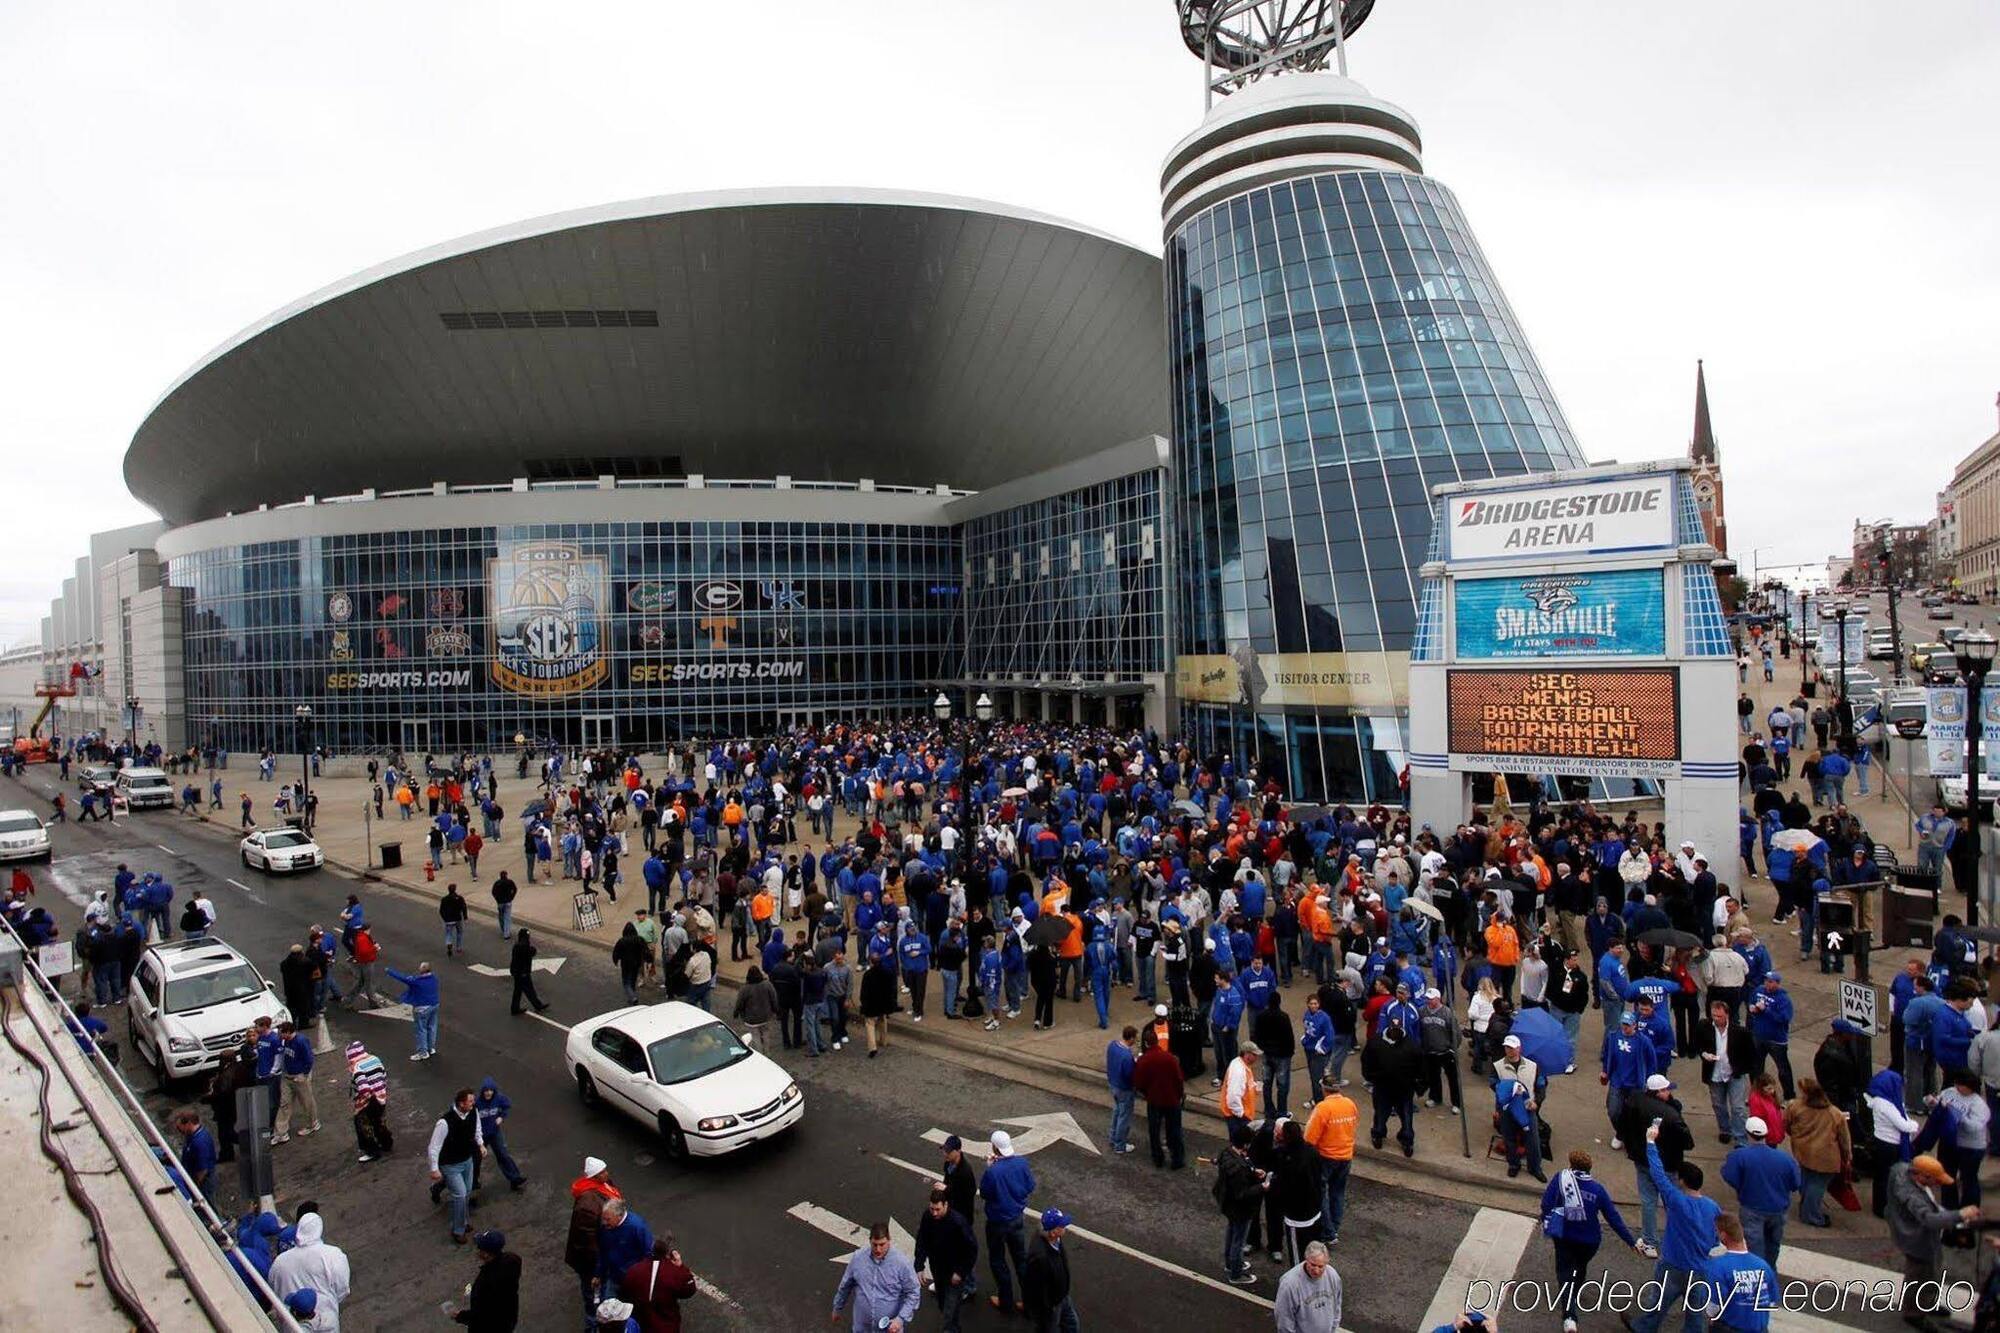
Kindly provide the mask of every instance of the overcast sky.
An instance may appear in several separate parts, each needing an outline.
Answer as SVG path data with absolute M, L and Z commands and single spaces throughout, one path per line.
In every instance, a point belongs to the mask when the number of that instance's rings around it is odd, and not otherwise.
M 731 187 L 853 184 L 980 196 L 1068 216 L 1157 251 L 1160 159 L 1201 116 L 1199 66 L 1179 44 L 1170 0 L 760 0 L 715 7 L 675 3 L 104 3 L 0 3 L 0 294 L 0 434 L 11 501 L 0 527 L 0 644 L 32 636 L 89 533 L 151 516 L 124 491 L 120 460 L 134 429 L 173 378 L 235 330 L 312 289 L 400 253 L 523 217 L 630 197 Z M 1602 0 L 1382 0 L 1351 48 L 1353 74 L 1423 125 L 1428 170 L 1457 191 L 1590 457 L 1631 461 L 1681 453 L 1690 433 L 1695 358 L 1706 357 L 1734 550 L 1743 564 L 1818 560 L 1843 546 L 1856 516 L 1922 521 L 1956 460 L 1995 431 L 2000 372 L 1999 6 L 1988 0 L 1606 3 Z

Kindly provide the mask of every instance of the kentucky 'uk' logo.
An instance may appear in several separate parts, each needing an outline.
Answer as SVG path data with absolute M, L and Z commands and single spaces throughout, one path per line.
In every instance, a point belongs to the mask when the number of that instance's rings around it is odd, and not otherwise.
M 495 645 L 491 676 L 496 684 L 510 692 L 533 697 L 554 697 L 580 692 L 604 680 L 610 668 L 604 653 L 605 560 L 560 542 L 519 544 L 488 563 L 488 591 Z

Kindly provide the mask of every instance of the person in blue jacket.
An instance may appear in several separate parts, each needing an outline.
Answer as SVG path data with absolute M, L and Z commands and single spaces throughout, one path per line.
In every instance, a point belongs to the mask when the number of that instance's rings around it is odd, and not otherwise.
M 904 935 L 897 945 L 898 964 L 904 983 L 910 994 L 912 1022 L 922 1022 L 932 953 L 931 942 L 922 932 L 915 920 L 904 922 Z
M 1244 995 L 1227 968 L 1218 966 L 1216 980 L 1216 991 L 1209 1012 L 1211 1043 L 1214 1050 L 1217 1077 L 1211 1080 L 1213 1086 L 1220 1086 L 1220 1075 L 1227 1070 L 1237 1053 L 1238 1032 L 1246 1006 Z
M 489 1075 L 483 1079 L 475 1098 L 475 1109 L 479 1118 L 479 1129 L 483 1143 L 492 1154 L 513 1191 L 519 1191 L 526 1184 L 526 1178 L 509 1152 L 504 1135 L 504 1123 L 511 1110 L 511 1101 L 499 1088 L 495 1079 Z M 474 1159 L 474 1192 L 478 1190 L 482 1159 L 477 1154 Z
M 1524 1161 L 1529 1172 L 1536 1180 L 1546 1182 L 1548 1178 L 1542 1170 L 1540 1138 L 1534 1113 L 1529 1109 L 1530 1089 L 1519 1080 L 1511 1077 L 1499 1077 L 1494 1080 L 1495 1114 L 1506 1154 L 1508 1178 L 1519 1177 Z
M 1794 1005 L 1789 995 L 1783 988 L 1781 974 L 1770 970 L 1764 976 L 1762 986 L 1753 992 L 1748 1006 L 1750 1031 L 1756 1047 L 1758 1064 L 1754 1074 L 1761 1076 L 1767 1061 L 1775 1064 L 1785 1100 L 1789 1101 L 1795 1094 L 1793 1076 L 1789 1058 L 1789 1030 L 1794 1017 Z
M 1933 1012 L 1931 1024 L 1931 1046 L 1937 1068 L 1947 1073 L 1966 1068 L 1969 1063 L 1969 1049 L 1976 1033 L 1967 1014 L 1979 993 L 1978 983 L 1968 978 L 1955 978 L 1945 987 L 1943 1004 Z
M 1139 1034 L 1136 1026 L 1126 1025 L 1120 1037 L 1108 1043 L 1105 1056 L 1107 1084 L 1113 1099 L 1113 1110 L 1109 1134 L 1111 1148 L 1114 1153 L 1123 1154 L 1132 1152 L 1131 1133 L 1132 1117 L 1136 1096 L 1133 1075 L 1136 1065 L 1135 1046 Z
M 1268 1007 L 1276 993 L 1276 974 L 1266 966 L 1263 957 L 1253 957 L 1247 969 L 1239 973 L 1237 984 L 1242 993 L 1246 1009 L 1254 1014 Z
M 1017 1274 L 1024 1289 L 1026 1285 L 1026 1258 L 1023 1213 L 1038 1184 L 1026 1160 L 1015 1153 L 1009 1133 L 996 1129 L 990 1138 L 990 1163 L 979 1182 L 979 1194 L 985 1206 L 985 1243 L 997 1291 L 988 1300 L 995 1311 L 1025 1313 L 1025 1300 L 1016 1301 L 1014 1284 Z
M 1606 1087 L 1606 1111 L 1615 1132 L 1630 1104 L 1643 1096 L 1648 1077 L 1665 1071 L 1650 1036 L 1640 1029 L 1638 1013 L 1631 1008 L 1620 1013 L 1618 1026 L 1606 1034 L 1601 1054 L 1600 1082 Z
M 1906 1108 L 1914 1114 L 1921 1109 L 1923 1101 L 1935 1088 L 1936 1066 L 1933 1059 L 1932 1031 L 1936 1016 L 1946 1005 L 1935 993 L 1935 984 L 1929 975 L 1914 978 L 1914 996 L 1905 1007 L 1903 1017 L 1904 1043 L 1904 1070 Z
M 1563 1316 L 1565 1333 L 1575 1333 L 1576 1295 L 1602 1242 L 1604 1225 L 1608 1224 L 1625 1244 L 1639 1254 L 1639 1245 L 1603 1185 L 1590 1174 L 1594 1162 L 1588 1152 L 1578 1148 L 1568 1154 L 1568 1167 L 1558 1172 L 1544 1190 L 1541 1207 L 1545 1228 L 1553 1243 L 1558 1287 L 1564 1294 Z
M 1307 1060 L 1309 1073 L 1309 1101 L 1316 1103 L 1322 1095 L 1321 1081 L 1333 1050 L 1336 1034 L 1331 1017 L 1324 1011 L 1317 993 L 1308 993 L 1299 1042 Z
M 1771 1312 L 1781 1307 L 1779 1281 L 1772 1265 L 1749 1249 L 1743 1224 L 1732 1215 L 1722 1214 L 1716 1219 L 1715 1228 L 1723 1253 L 1706 1260 L 1702 1271 L 1712 1300 L 1707 1312 L 1714 1327 L 1736 1333 L 1768 1333 Z
M 1690 1286 L 1704 1278 L 1709 1253 L 1717 1244 L 1716 1220 L 1722 1213 L 1717 1203 L 1701 1194 L 1705 1176 L 1698 1164 L 1684 1160 L 1673 1177 L 1663 1167 L 1656 1142 L 1660 1131 L 1657 1122 L 1647 1129 L 1646 1163 L 1649 1176 L 1666 1207 L 1667 1223 L 1660 1253 L 1647 1291 L 1660 1293 L 1658 1307 L 1647 1310 L 1630 1325 L 1636 1333 L 1657 1333 L 1672 1310 L 1683 1308 L 1683 1333 L 1703 1333 L 1707 1321 L 1700 1302 L 1687 1301 Z
M 1615 1013 L 1628 1006 L 1627 996 L 1632 986 L 1624 963 L 1625 947 L 1621 938 L 1614 936 L 1607 940 L 1602 952 L 1598 953 L 1595 972 L 1596 994 L 1599 1004 L 1610 1013 Z M 1586 926 L 1587 932 L 1594 931 L 1598 914 L 1593 914 Z M 1593 950 L 1598 947 L 1593 939 Z
M 1632 999 L 1632 1006 L 1637 1016 L 1639 1028 L 1653 1044 L 1658 1070 L 1664 1072 L 1670 1067 L 1676 1051 L 1676 1040 L 1672 1022 L 1664 1007 L 1656 1005 L 1651 995 L 1635 989 Z
M 436 1050 L 440 996 L 438 978 L 432 974 L 429 962 L 421 962 L 415 974 L 405 974 L 392 969 L 385 969 L 386 975 L 404 985 L 405 989 L 400 1002 L 411 1006 L 413 1034 L 416 1049 L 410 1058 L 414 1061 L 431 1059 Z
M 1085 963 L 1088 970 L 1091 991 L 1100 1030 L 1108 1029 L 1108 1010 L 1116 952 L 1109 930 L 1100 924 L 1092 928 L 1090 941 L 1086 947 Z

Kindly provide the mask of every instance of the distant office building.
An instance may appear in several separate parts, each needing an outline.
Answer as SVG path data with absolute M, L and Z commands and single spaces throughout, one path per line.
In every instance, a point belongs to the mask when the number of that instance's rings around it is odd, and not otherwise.
M 1957 527 L 1954 567 L 1959 586 L 1984 598 L 2000 594 L 2000 431 L 1995 432 L 1957 464 L 1949 489 L 1954 498 Z

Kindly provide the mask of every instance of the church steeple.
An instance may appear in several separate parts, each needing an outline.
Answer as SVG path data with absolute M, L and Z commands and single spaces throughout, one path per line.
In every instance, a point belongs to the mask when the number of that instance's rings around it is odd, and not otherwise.
M 1705 383 L 1705 375 L 1702 361 L 1698 360 L 1694 428 L 1689 455 L 1694 462 L 1719 465 L 1719 455 L 1712 427 Z

